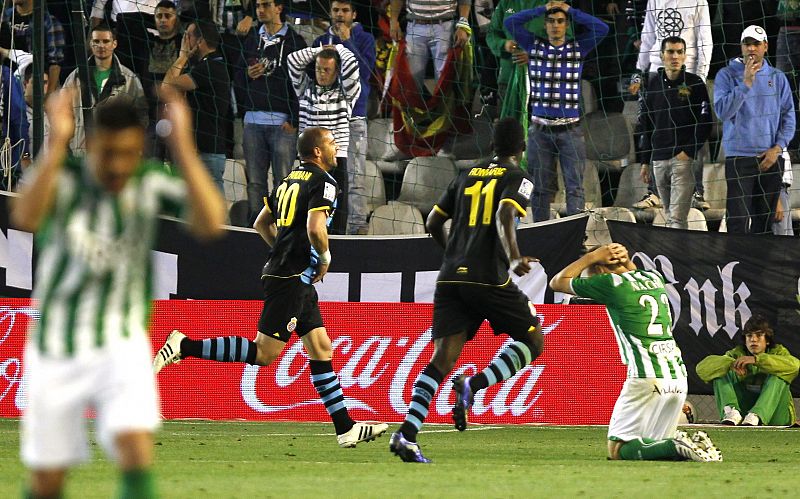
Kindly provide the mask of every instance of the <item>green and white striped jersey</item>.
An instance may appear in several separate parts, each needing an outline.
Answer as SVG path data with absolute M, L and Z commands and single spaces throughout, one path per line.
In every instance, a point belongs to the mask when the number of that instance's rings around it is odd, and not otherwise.
M 156 239 L 159 214 L 176 214 L 184 204 L 186 193 L 183 181 L 165 170 L 162 165 L 152 162 L 143 162 L 120 193 L 114 194 L 103 189 L 94 179 L 81 158 L 70 157 L 61 172 L 55 203 L 35 237 L 38 256 L 33 296 L 41 312 L 40 320 L 33 325 L 29 338 L 43 355 L 59 358 L 77 356 L 100 348 L 110 342 L 146 333 L 150 310 L 152 274 L 151 249 Z
M 613 326 L 623 363 L 627 365 L 627 377 L 632 378 L 648 378 L 677 379 L 686 377 L 686 371 L 682 360 L 681 353 L 672 336 L 672 320 L 663 276 L 655 271 L 635 270 L 620 274 L 601 274 L 586 278 L 572 278 L 571 285 L 574 294 L 592 299 L 605 304 Z

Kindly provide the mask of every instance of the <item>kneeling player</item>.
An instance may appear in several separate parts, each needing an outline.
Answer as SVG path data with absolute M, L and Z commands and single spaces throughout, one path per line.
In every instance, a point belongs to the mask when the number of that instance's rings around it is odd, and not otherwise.
M 274 192 L 257 218 L 254 227 L 273 250 L 263 272 L 262 281 L 265 298 L 255 342 L 235 336 L 193 341 L 178 331 L 172 332 L 154 359 L 154 372 L 187 356 L 226 362 L 241 362 L 263 366 L 269 365 L 279 356 L 293 332 L 300 337 L 308 354 L 312 381 L 334 424 L 339 445 L 343 447 L 355 447 L 357 443 L 371 440 L 385 432 L 388 426 L 384 424 L 355 423 L 349 416 L 340 384 L 332 365 L 332 347 L 320 314 L 317 293 L 313 285 L 326 275 L 331 259 L 328 244 L 327 228 L 334 210 L 338 187 L 330 173 L 336 166 L 337 147 L 331 132 L 323 128 L 308 128 L 298 138 L 298 150 L 303 164 L 290 172 Z
M 685 401 L 687 390 L 686 371 L 680 351 L 672 336 L 672 321 L 663 276 L 655 271 L 637 270 L 623 245 L 614 243 L 594 249 L 562 270 L 550 282 L 551 288 L 556 291 L 590 298 L 606 306 L 616 332 L 616 337 L 627 368 L 627 378 L 613 410 L 608 432 L 608 455 L 609 459 L 638 460 L 671 460 L 722 461 L 722 455 L 704 432 L 698 431 L 692 437 L 677 429 L 677 422 Z M 580 277 L 587 268 L 590 275 L 584 278 Z
M 452 370 L 466 342 L 473 338 L 483 321 L 488 320 L 496 334 L 506 334 L 514 339 L 486 369 L 472 377 L 460 376 L 453 382 L 457 398 L 453 413 L 456 428 L 463 431 L 466 427 L 468 409 L 472 405 L 475 392 L 507 379 L 526 366 L 542 352 L 543 340 L 538 320 L 527 298 L 509 278 L 509 268 L 520 276 L 527 273 L 534 258 L 521 256 L 516 240 L 516 216 L 524 216 L 534 186 L 518 166 L 518 159 L 525 147 L 523 129 L 515 120 L 508 118 L 497 123 L 494 136 L 496 158 L 487 165 L 464 171 L 452 182 L 427 219 L 427 226 L 434 239 L 446 249 L 443 263 L 438 276 L 434 300 L 433 334 L 434 352 L 430 362 L 417 378 L 406 418 L 399 430 L 391 436 L 390 450 L 406 462 L 430 462 L 421 452 L 416 440 L 428 412 L 430 404 L 444 376 Z M 450 217 L 452 221 L 449 237 L 445 235 L 444 224 Z

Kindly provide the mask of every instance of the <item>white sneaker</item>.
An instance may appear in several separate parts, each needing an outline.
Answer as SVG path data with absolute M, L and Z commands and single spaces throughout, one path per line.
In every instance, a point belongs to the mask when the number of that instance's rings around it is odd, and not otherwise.
M 154 374 L 158 374 L 163 368 L 169 365 L 179 363 L 182 358 L 180 348 L 181 341 L 187 337 L 177 330 L 173 330 L 167 338 L 164 344 L 159 350 L 153 360 L 153 366 Z
M 747 414 L 744 418 L 741 423 L 742 426 L 760 426 L 761 422 L 759 416 L 753 412 Z
M 739 425 L 742 421 L 742 417 L 740 413 L 736 408 L 729 406 L 724 406 L 724 416 L 721 422 L 725 425 Z
M 352 428 L 347 432 L 337 436 L 337 440 L 340 447 L 347 448 L 354 448 L 358 443 L 363 442 L 370 441 L 380 436 L 387 431 L 388 425 L 384 423 L 370 423 L 356 422 Z
M 714 444 L 706 432 L 702 431 L 696 431 L 691 438 L 692 442 L 699 448 L 705 452 L 710 461 L 721 461 L 723 460 L 721 451 Z
M 636 209 L 640 209 L 659 208 L 664 207 L 660 199 L 656 194 L 648 192 L 641 200 L 633 204 L 632 207 Z

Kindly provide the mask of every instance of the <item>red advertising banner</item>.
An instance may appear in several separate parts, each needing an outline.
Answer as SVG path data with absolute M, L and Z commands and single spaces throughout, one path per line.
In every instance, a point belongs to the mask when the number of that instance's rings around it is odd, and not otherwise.
M 536 305 L 545 331 L 545 351 L 535 362 L 509 380 L 478 393 L 469 419 L 474 423 L 496 423 L 607 424 L 625 375 L 607 316 L 602 306 Z M 402 421 L 411 397 L 414 381 L 431 357 L 433 346 L 429 339 L 433 305 L 408 303 L 322 303 L 322 313 L 333 344 L 335 366 L 352 416 L 357 420 Z M 263 367 L 189 359 L 163 370 L 158 377 L 164 418 L 189 418 L 261 420 L 323 421 L 329 419 L 310 381 L 308 365 L 301 341 L 293 339 L 272 366 Z M 174 328 L 196 339 L 225 335 L 255 336 L 261 301 L 171 301 L 155 301 L 152 328 L 154 352 Z M 25 331 L 36 310 L 30 309 L 30 300 L 0 300 L 0 417 L 18 417 L 24 405 L 21 363 Z M 466 346 L 456 368 L 446 379 L 461 373 L 475 373 L 484 368 L 509 341 L 506 336 L 494 336 L 486 323 Z M 448 423 L 454 399 L 450 382 L 444 382 L 433 401 L 428 422 Z

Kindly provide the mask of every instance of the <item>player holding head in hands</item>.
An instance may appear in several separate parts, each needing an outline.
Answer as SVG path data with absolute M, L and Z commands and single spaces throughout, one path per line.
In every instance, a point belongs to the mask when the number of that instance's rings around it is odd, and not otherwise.
M 506 334 L 514 340 L 481 372 L 471 377 L 459 376 L 452 384 L 457 399 L 452 413 L 456 428 L 462 431 L 466 429 L 468 409 L 472 406 L 476 392 L 509 378 L 526 366 L 542 352 L 543 342 L 539 320 L 527 298 L 510 279 L 509 270 L 520 276 L 529 272 L 536 259 L 522 255 L 517 245 L 515 225 L 517 217 L 524 216 L 533 188 L 532 182 L 518 166 L 518 160 L 526 146 L 522 126 L 512 118 L 504 118 L 496 125 L 494 135 L 495 159 L 489 163 L 463 171 L 450 185 L 429 215 L 426 225 L 434 239 L 445 248 L 444 260 L 438 276 L 434 300 L 433 327 L 434 354 L 415 382 L 410 405 L 403 425 L 391 437 L 390 450 L 404 461 L 426 463 L 431 461 L 422 455 L 416 438 L 429 411 L 429 407 L 443 379 L 453 368 L 466 342 L 473 338 L 483 321 L 488 320 L 496 334 Z M 445 233 L 444 224 L 449 219 L 453 219 L 449 235 Z
M 554 291 L 590 298 L 606 305 L 627 370 L 627 377 L 613 411 L 608 432 L 608 455 L 609 459 L 638 460 L 672 460 L 721 461 L 722 455 L 704 432 L 698 431 L 692 437 L 677 429 L 677 422 L 685 401 L 687 390 L 686 372 L 679 349 L 672 337 L 672 321 L 663 276 L 654 270 L 638 270 L 629 257 L 627 249 L 622 244 L 614 243 L 597 247 L 559 272 L 549 283 Z
M 97 412 L 97 439 L 122 472 L 121 497 L 151 497 L 156 493 L 149 469 L 153 459 L 153 433 L 160 421 L 155 384 L 150 365 L 150 345 L 147 333 L 152 275 L 150 251 L 156 239 L 158 214 L 176 208 L 189 208 L 191 230 L 202 239 L 220 234 L 225 215 L 224 202 L 196 153 L 189 110 L 182 98 L 169 90 L 161 96 L 173 129 L 167 140 L 181 177 L 166 172 L 161 164 L 141 159 L 145 144 L 145 129 L 134 105 L 123 97 L 113 98 L 97 106 L 84 157 L 68 156 L 68 144 L 74 133 L 73 89 L 65 89 L 49 97 L 46 108 L 50 124 L 49 142 L 24 183 L 19 197 L 13 199 L 11 218 L 16 227 L 35 233 L 38 256 L 33 297 L 38 303 L 42 317 L 31 327 L 25 352 L 28 403 L 21 423 L 21 458 L 30 471 L 28 497 L 61 497 L 67 469 L 89 458 L 85 412 L 91 407 Z
M 340 447 L 355 447 L 357 443 L 371 440 L 385 432 L 388 426 L 382 423 L 374 424 L 356 423 L 349 415 L 339 381 L 332 365 L 332 347 L 321 317 L 316 289 L 313 285 L 325 276 L 331 261 L 327 229 L 336 207 L 338 187 L 330 173 L 336 166 L 337 145 L 330 130 L 323 128 L 308 128 L 299 136 L 297 148 L 302 163 L 287 175 L 269 198 L 253 226 L 272 250 L 261 276 L 264 293 L 264 303 L 255 342 L 238 336 L 229 336 L 195 341 L 174 330 L 153 361 L 155 372 L 186 357 L 194 357 L 225 362 L 243 362 L 253 365 L 267 366 L 279 357 L 293 332 L 299 336 L 308 355 L 312 382 L 333 422 Z

